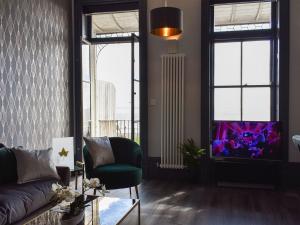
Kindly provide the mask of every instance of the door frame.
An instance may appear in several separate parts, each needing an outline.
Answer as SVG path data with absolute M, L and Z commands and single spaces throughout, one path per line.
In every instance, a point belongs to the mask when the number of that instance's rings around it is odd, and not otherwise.
M 134 142 L 135 134 L 135 97 L 136 93 L 135 86 L 135 82 L 137 81 L 135 78 L 135 72 L 136 74 L 135 67 L 135 43 L 138 42 L 139 44 L 139 36 L 138 36 L 133 33 L 131 35 L 131 138 Z M 140 76 L 138 81 L 139 83 L 139 93 L 140 91 Z M 139 117 L 141 116 L 140 114 Z M 140 112 L 140 109 L 139 110 Z
M 82 161 L 82 141 L 83 133 L 82 128 L 83 124 L 82 115 L 83 110 L 82 107 L 82 80 L 81 47 L 82 41 L 87 38 L 88 31 L 86 26 L 88 22 L 84 15 L 84 10 L 90 13 L 94 12 L 89 10 L 105 10 L 106 9 L 115 10 L 117 6 L 128 7 L 138 3 L 139 17 L 139 30 L 140 58 L 140 133 L 141 143 L 140 143 L 143 153 L 143 174 L 147 177 L 148 172 L 147 168 L 148 150 L 148 91 L 147 44 L 147 0 L 101 0 L 103 1 L 96 0 L 73 0 L 73 19 L 72 23 L 73 31 L 73 55 L 72 62 L 73 60 L 71 87 L 73 95 L 71 99 L 73 132 L 75 151 L 75 161 Z

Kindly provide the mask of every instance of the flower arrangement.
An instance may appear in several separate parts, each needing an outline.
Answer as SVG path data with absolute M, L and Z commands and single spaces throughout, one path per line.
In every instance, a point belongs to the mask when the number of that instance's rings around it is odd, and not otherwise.
M 100 183 L 100 180 L 97 178 L 91 178 L 90 180 L 88 179 L 84 179 L 83 182 L 83 191 L 84 193 L 89 190 L 93 189 L 94 191 L 94 195 L 97 190 L 99 192 L 101 196 L 105 196 L 106 192 L 107 194 L 108 192 L 106 189 L 105 185 Z
M 52 184 L 52 190 L 54 193 L 55 194 L 54 197 L 56 201 L 61 203 L 62 202 L 70 202 L 74 201 L 75 197 L 79 196 L 79 193 L 78 193 L 74 191 L 69 187 L 61 186 L 61 185 L 57 183 L 53 183 L 55 184 Z
M 63 217 L 62 218 L 63 220 L 67 220 L 71 218 L 77 217 L 82 214 L 83 214 L 83 209 L 88 206 L 85 201 L 85 198 L 84 193 L 89 190 L 93 188 L 95 195 L 97 189 L 101 195 L 101 196 L 105 196 L 105 195 L 108 191 L 106 190 L 105 185 L 101 184 L 99 179 L 97 178 L 93 178 L 91 179 L 84 179 L 83 182 L 83 193 L 81 194 L 73 190 L 69 187 L 64 187 L 57 183 L 56 184 L 52 184 L 52 190 L 54 193 L 54 200 L 56 200 L 59 204 L 60 211 L 64 213 Z
M 79 194 L 80 193 L 76 192 L 69 187 L 61 186 L 60 184 L 56 183 L 57 184 L 52 184 L 52 190 L 54 194 L 53 198 L 59 203 L 59 212 L 62 212 L 63 214 L 62 220 L 69 219 L 75 217 L 76 217 L 81 214 L 82 214 L 83 210 L 86 206 L 84 202 L 84 196 Z

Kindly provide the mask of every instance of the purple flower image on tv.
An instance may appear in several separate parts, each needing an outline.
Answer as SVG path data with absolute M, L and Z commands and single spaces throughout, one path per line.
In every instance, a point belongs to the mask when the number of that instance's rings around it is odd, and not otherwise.
M 281 141 L 280 134 L 280 127 L 279 122 L 238 122 L 220 121 L 216 121 L 213 126 L 212 143 L 212 152 L 213 156 L 220 157 L 246 158 L 259 159 L 266 159 L 279 160 L 281 157 L 280 145 Z

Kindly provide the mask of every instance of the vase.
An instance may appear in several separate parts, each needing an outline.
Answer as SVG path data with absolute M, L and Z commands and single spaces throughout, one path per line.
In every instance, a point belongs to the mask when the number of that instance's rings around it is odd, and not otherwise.
M 61 219 L 61 225 L 78 225 L 84 218 L 84 209 L 82 209 L 78 215 L 66 218 L 64 218 L 64 215 Z

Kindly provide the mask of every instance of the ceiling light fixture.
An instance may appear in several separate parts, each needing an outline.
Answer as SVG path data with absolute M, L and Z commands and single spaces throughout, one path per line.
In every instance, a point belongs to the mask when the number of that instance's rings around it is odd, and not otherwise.
M 182 11 L 178 8 L 172 7 L 168 7 L 167 5 L 167 1 L 165 1 L 165 6 L 163 7 L 156 8 L 152 9 L 150 14 L 151 28 L 151 32 L 152 34 L 160 37 L 167 38 L 174 36 L 179 36 L 182 34 L 183 30 L 183 15 Z

